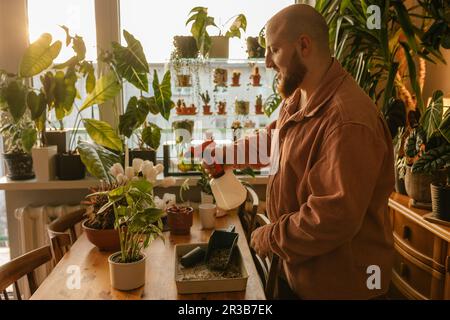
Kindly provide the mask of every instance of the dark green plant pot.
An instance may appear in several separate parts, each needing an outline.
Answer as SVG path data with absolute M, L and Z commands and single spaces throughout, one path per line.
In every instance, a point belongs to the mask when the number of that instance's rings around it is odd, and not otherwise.
M 175 36 L 173 39 L 173 43 L 175 47 L 177 54 L 179 58 L 196 58 L 198 55 L 199 51 L 194 37 L 190 36 Z
M 79 180 L 84 179 L 85 175 L 85 166 L 81 160 L 80 154 L 69 154 L 66 153 L 62 154 L 56 154 L 56 161 L 57 177 L 61 180 Z
M 7 172 L 7 177 L 12 180 L 26 180 L 36 178 L 33 170 L 33 163 L 31 155 L 26 153 L 17 153 L 5 154 L 4 152 L 3 157 L 5 161 L 8 173 Z
M 450 221 L 450 185 L 436 183 L 432 183 L 430 187 L 431 191 L 432 205 L 432 210 L 436 217 L 442 220 Z
M 133 165 L 132 164 L 133 159 L 137 158 L 141 159 L 145 161 L 146 160 L 152 161 L 155 166 L 156 164 L 156 151 L 152 150 L 148 149 L 150 150 L 130 150 L 129 153 L 129 166 Z
M 413 199 L 417 202 L 424 203 L 431 203 L 431 198 L 430 185 L 432 182 L 441 183 L 446 181 L 446 176 L 445 171 L 438 171 L 433 174 L 419 173 L 412 173 L 411 166 L 406 166 L 405 182 L 405 186 L 408 196 Z

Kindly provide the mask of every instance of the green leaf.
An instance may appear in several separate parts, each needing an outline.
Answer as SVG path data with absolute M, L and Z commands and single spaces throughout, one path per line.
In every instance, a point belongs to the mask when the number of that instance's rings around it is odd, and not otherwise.
M 167 120 L 169 119 L 171 110 L 175 105 L 173 101 L 171 100 L 172 96 L 171 87 L 171 79 L 170 70 L 166 71 L 162 82 L 159 83 L 158 75 L 156 70 L 154 70 L 153 86 L 155 102 L 159 109 L 162 116 Z
M 81 159 L 89 173 L 94 177 L 100 180 L 106 181 L 111 183 L 115 181 L 115 178 L 109 173 L 109 169 L 116 163 L 120 163 L 121 161 L 120 157 L 114 153 L 98 145 L 94 144 L 84 141 L 79 141 L 78 144 L 77 149 L 80 155 Z
M 22 145 L 24 149 L 27 153 L 29 153 L 36 142 L 37 140 L 37 134 L 36 129 L 32 128 L 26 128 L 22 133 L 21 142 L 22 140 Z
M 148 92 L 148 80 L 149 66 L 141 44 L 135 37 L 125 30 L 122 32 L 127 43 L 127 48 L 117 43 L 112 43 L 113 51 L 113 57 L 114 55 L 113 63 L 120 77 L 122 77 L 139 89 Z
M 229 38 L 235 37 L 240 38 L 241 36 L 241 28 L 245 33 L 247 25 L 247 21 L 246 18 L 244 14 L 239 14 L 230 27 L 229 31 L 226 32 L 225 36 Z
M 149 123 L 148 126 L 143 129 L 142 135 L 142 139 L 146 145 L 147 145 L 152 148 L 152 149 L 157 150 L 160 144 L 161 136 L 161 128 L 156 125 L 157 124 Z
M 94 67 L 87 72 L 87 74 L 85 87 L 87 94 L 93 93 L 91 92 L 95 89 L 96 81 L 96 80 L 94 72 Z
M 138 104 L 138 99 L 134 96 L 129 99 L 125 113 L 119 117 L 119 132 L 129 138 L 133 133 L 133 131 L 140 127 L 145 120 L 148 114 L 147 104 Z
M 29 108 L 31 114 L 31 118 L 33 121 L 37 119 L 43 114 L 46 109 L 46 104 L 45 95 L 41 92 L 38 96 L 34 91 L 30 91 L 27 96 L 27 102 L 28 110 Z
M 440 90 L 438 90 L 433 93 L 430 103 L 421 119 L 421 124 L 425 131 L 427 135 L 427 139 L 430 139 L 431 137 L 439 127 L 441 123 L 442 119 L 443 109 L 443 92 Z
M 439 130 L 442 135 L 447 141 L 449 144 L 450 142 L 450 108 L 449 108 L 444 115 L 444 117 L 440 125 Z
M 46 69 L 52 64 L 54 59 L 58 56 L 62 45 L 60 41 L 56 41 L 52 44 L 52 37 L 49 33 L 44 33 L 39 39 L 34 42 L 29 46 L 25 52 L 22 60 L 20 66 L 20 71 L 19 73 L 21 77 L 31 77 L 36 75 Z
M 150 193 L 153 186 L 152 187 L 152 183 L 144 179 L 139 179 L 141 180 L 133 181 L 130 184 L 130 186 L 137 189 L 141 192 L 146 194 Z
M 116 151 L 122 151 L 123 147 L 122 146 L 122 141 L 111 126 L 106 122 L 93 119 L 83 119 L 84 126 L 87 132 L 93 141 L 98 144 Z
M 415 34 L 411 20 L 408 14 L 408 12 L 402 1 L 393 1 L 393 4 L 397 13 L 398 21 L 407 39 L 410 48 L 416 53 L 417 53 L 418 49 L 417 42 L 416 44 Z
M 399 64 L 398 62 L 393 62 L 390 66 L 388 77 L 388 79 L 386 83 L 384 94 L 384 98 L 383 107 L 384 113 L 386 113 L 390 99 L 393 95 L 394 84 L 395 76 L 396 76 Z
M 100 104 L 108 101 L 112 99 L 120 92 L 121 86 L 114 73 L 111 72 L 101 77 L 96 83 L 94 90 L 88 95 L 81 106 L 80 111 L 81 111 L 95 104 Z
M 17 81 L 13 81 L 9 83 L 6 89 L 6 101 L 8 105 L 9 109 L 14 121 L 17 122 L 21 119 L 24 114 L 26 110 L 26 89 Z

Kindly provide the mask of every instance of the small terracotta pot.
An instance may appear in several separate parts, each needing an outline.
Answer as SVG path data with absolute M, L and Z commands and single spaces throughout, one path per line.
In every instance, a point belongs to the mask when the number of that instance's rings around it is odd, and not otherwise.
M 177 211 L 175 206 L 172 206 L 166 209 L 167 214 L 168 224 L 171 234 L 180 235 L 186 235 L 190 233 L 190 229 L 193 224 L 193 207 L 182 207 L 187 208 L 187 212 L 181 213 Z
M 119 232 L 115 229 L 94 229 L 86 226 L 87 219 L 82 223 L 82 227 L 89 241 L 97 247 L 102 251 L 115 251 L 120 250 L 120 243 Z

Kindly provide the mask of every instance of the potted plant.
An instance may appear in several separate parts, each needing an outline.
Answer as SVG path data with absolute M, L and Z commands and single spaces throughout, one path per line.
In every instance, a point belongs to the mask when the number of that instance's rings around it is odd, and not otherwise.
M 1 110 L 0 121 L 0 132 L 3 138 L 4 148 L 3 159 L 4 157 L 7 169 L 7 177 L 12 180 L 25 180 L 34 178 L 33 163 L 30 152 L 37 139 L 37 133 L 32 121 L 29 120 L 29 116 L 26 112 L 25 101 L 25 94 L 22 82 L 13 75 L 0 71 L 0 106 Z
M 252 86 L 256 87 L 261 86 L 261 81 L 260 83 L 261 78 L 261 74 L 259 72 L 259 67 L 255 65 L 250 76 L 251 81 L 252 85 Z
M 265 56 L 265 48 L 260 45 L 259 41 L 259 37 L 247 37 L 246 41 L 247 47 L 248 58 L 251 59 L 257 59 L 264 58 Z
M 219 115 L 226 115 L 227 111 L 226 113 L 226 101 L 219 101 L 217 105 L 217 107 L 218 111 L 217 111 Z
M 119 168 L 122 164 L 117 163 L 111 168 L 112 174 L 116 174 L 117 187 L 109 191 L 104 191 L 97 193 L 108 196 L 108 203 L 100 209 L 100 213 L 112 206 L 115 218 L 114 227 L 119 232 L 120 246 L 120 251 L 110 255 L 108 259 L 110 270 L 111 285 L 118 290 L 132 290 L 145 284 L 145 270 L 146 256 L 143 250 L 147 248 L 154 239 L 159 238 L 164 239 L 162 232 L 163 225 L 161 219 L 163 211 L 155 206 L 154 200 L 153 189 L 157 182 L 157 175 L 158 169 L 149 162 L 141 159 L 135 159 L 132 167 L 127 167 L 123 174 Z
M 249 101 L 235 99 L 235 113 L 238 115 L 248 115 L 249 113 Z
M 406 168 L 405 181 L 406 191 L 413 200 L 414 205 L 430 204 L 431 200 L 430 183 L 446 183 L 447 173 L 450 162 L 450 137 L 449 133 L 450 121 L 450 111 L 443 116 L 443 95 L 442 91 L 438 90 L 434 92 L 431 100 L 422 117 L 419 112 L 410 112 L 409 119 L 411 128 L 404 147 Z
M 190 233 L 190 229 L 193 223 L 193 208 L 188 205 L 184 205 L 183 191 L 188 190 L 189 188 L 189 179 L 186 179 L 180 187 L 180 191 L 179 196 L 182 204 L 169 206 L 166 210 L 167 214 L 167 221 L 171 234 L 176 235 L 186 235 Z
M 220 28 L 214 23 L 214 18 L 208 15 L 208 8 L 204 7 L 195 7 L 190 12 L 186 25 L 192 22 L 191 31 L 201 55 L 205 58 L 228 58 L 228 42 L 229 38 L 236 37 L 241 38 L 241 32 L 246 30 L 247 23 L 245 15 L 241 14 L 232 17 L 226 21 L 224 25 Z M 210 36 L 206 29 L 211 26 L 219 29 L 219 36 Z M 233 18 L 235 18 L 230 27 L 225 33 L 223 29 Z
M 233 87 L 237 87 L 241 85 L 240 84 L 239 82 L 241 73 L 238 71 L 233 71 L 232 74 L 232 82 L 231 86 Z
M 255 114 L 264 114 L 263 107 L 262 96 L 261 94 L 256 96 L 255 107 Z
M 210 115 L 212 114 L 211 110 L 211 106 L 209 105 L 210 99 L 210 95 L 209 97 L 208 89 L 205 93 L 201 93 L 200 96 L 203 103 L 203 114 L 206 115 Z
M 199 51 L 195 38 L 192 36 L 174 36 L 173 40 L 173 44 L 175 49 L 175 53 L 177 57 L 185 59 L 193 59 L 197 58 Z

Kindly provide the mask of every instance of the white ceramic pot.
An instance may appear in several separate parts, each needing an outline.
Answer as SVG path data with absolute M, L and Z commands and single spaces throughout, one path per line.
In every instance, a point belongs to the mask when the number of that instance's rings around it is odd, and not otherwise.
M 228 59 L 229 55 L 229 40 L 227 37 L 223 36 L 211 36 L 211 47 L 209 53 L 209 58 L 219 58 Z
M 214 203 L 214 199 L 213 195 L 210 195 L 202 191 L 201 192 L 201 203 L 204 204 L 212 204 Z
M 54 180 L 56 175 L 56 162 L 57 146 L 53 145 L 55 146 L 51 146 L 36 148 L 32 148 L 32 155 L 34 171 L 36 176 L 36 180 L 45 182 L 46 181 Z
M 215 228 L 216 205 L 214 204 L 207 203 L 203 203 L 199 205 L 199 215 L 202 228 L 203 229 L 211 229 Z
M 128 263 L 121 263 L 115 262 L 115 258 L 121 254 L 119 251 L 109 256 L 108 260 L 109 264 L 111 286 L 119 290 L 125 290 L 123 291 L 132 290 L 140 287 L 145 284 L 146 259 L 146 255 L 144 253 L 142 259 L 136 262 Z

